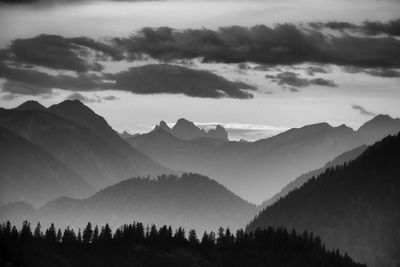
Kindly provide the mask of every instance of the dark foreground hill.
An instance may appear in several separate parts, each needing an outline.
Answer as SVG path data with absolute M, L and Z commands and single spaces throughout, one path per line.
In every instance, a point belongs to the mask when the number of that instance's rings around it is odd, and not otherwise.
M 299 176 L 294 180 L 284 187 L 280 192 L 276 194 L 271 198 L 265 201 L 259 206 L 260 210 L 261 210 L 271 205 L 292 191 L 298 188 L 306 182 L 312 178 L 319 175 L 329 168 L 344 164 L 344 163 L 356 159 L 360 155 L 367 149 L 368 145 L 363 145 L 361 146 L 346 152 L 342 154 L 330 161 L 326 163 L 323 167 L 306 173 Z
M 41 221 L 44 226 L 54 222 L 63 227 L 70 226 L 77 228 L 89 221 L 98 224 L 108 223 L 114 228 L 131 221 L 138 220 L 148 224 L 162 225 L 167 224 L 176 227 L 182 226 L 188 229 L 192 228 L 202 232 L 206 230 L 216 230 L 219 226 L 228 227 L 234 230 L 244 227 L 249 220 L 256 214 L 256 206 L 245 201 L 228 190 L 223 186 L 210 178 L 196 174 L 184 174 L 180 177 L 169 175 L 160 176 L 156 179 L 133 178 L 106 188 L 86 199 L 81 200 L 65 197 L 56 199 L 48 203 L 36 211 L 35 216 L 24 218 L 33 221 Z M 0 218 L 20 224 L 14 218 L 22 218 L 10 205 L 6 208 L 0 209 Z M 13 218 L 7 217 L 10 214 L 14 214 Z
M 248 234 L 240 230 L 233 236 L 229 230 L 219 229 L 217 236 L 212 232 L 197 236 L 196 231 L 190 231 L 187 236 L 181 227 L 174 232 L 171 227 L 163 226 L 158 229 L 154 226 L 145 230 L 145 226 L 141 223 L 134 223 L 120 227 L 113 233 L 107 224 L 99 231 L 90 224 L 82 231 L 77 234 L 68 228 L 62 232 L 53 226 L 43 231 L 38 224 L 33 232 L 28 222 L 25 222 L 20 232 L 8 223 L 0 225 L 0 265 L 12 267 L 17 266 L 46 267 L 51 266 L 66 267 L 70 266 L 79 267 L 89 266 L 104 267 L 129 267 L 133 266 L 150 267 L 223 267 L 256 267 L 260 266 L 289 267 L 311 267 L 315 266 L 334 267 L 363 267 L 347 256 L 343 256 L 337 251 L 327 251 L 319 238 L 306 233 L 300 234 L 294 232 L 288 233 L 287 229 L 269 229 Z
M 302 186 L 263 211 L 248 225 L 247 230 L 251 231 L 259 227 L 278 226 L 294 228 L 300 231 L 306 229 L 313 232 L 321 237 L 329 247 L 338 247 L 347 252 L 361 262 L 366 262 L 371 266 L 399 266 L 400 262 L 400 164 L 400 134 L 396 136 L 390 136 L 371 146 L 355 160 L 341 166 L 329 169 L 317 177 L 312 179 Z

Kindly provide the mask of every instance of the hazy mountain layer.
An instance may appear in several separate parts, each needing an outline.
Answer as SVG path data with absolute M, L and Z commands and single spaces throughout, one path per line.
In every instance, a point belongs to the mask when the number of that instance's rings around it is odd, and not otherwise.
M 29 219 L 33 221 L 40 221 L 45 225 L 54 222 L 63 227 L 68 225 L 78 228 L 90 221 L 96 224 L 103 224 L 108 223 L 114 228 L 133 221 L 141 221 L 147 224 L 154 223 L 160 226 L 165 224 L 177 227 L 182 226 L 187 229 L 196 229 L 200 234 L 205 230 L 216 230 L 221 226 L 235 230 L 244 226 L 256 213 L 256 207 L 237 196 L 218 183 L 204 176 L 193 174 L 185 174 L 179 178 L 175 176 L 161 176 L 156 179 L 148 179 L 136 178 L 130 179 L 104 189 L 89 198 L 81 200 L 66 197 L 57 199 L 48 203 L 36 211 L 35 215 Z M 2 209 L 4 213 L 13 215 L 16 219 L 20 219 L 17 212 L 10 207 Z
M 360 261 L 366 262 L 371 266 L 397 266 L 400 262 L 400 233 L 399 229 L 400 221 L 400 212 L 399 208 L 400 196 L 400 134 L 396 136 L 390 136 L 366 149 L 358 158 L 345 165 L 329 169 L 314 179 L 310 180 L 302 186 L 263 211 L 253 220 L 247 228 L 250 232 L 258 227 L 277 226 L 296 228 L 299 232 L 306 229 L 321 237 L 329 247 L 339 247 Z
M 31 143 L 27 140 L 6 129 L 0 127 L 0 204 L 18 201 L 26 201 L 36 206 L 45 204 L 49 200 L 62 196 L 79 197 L 86 196 L 94 191 L 84 180 L 84 179 L 72 171 L 60 161 L 39 147 Z
M 178 138 L 162 128 L 144 135 L 137 136 L 126 139 L 131 145 L 162 164 L 172 169 L 197 172 L 205 174 L 216 179 L 237 194 L 248 200 L 258 203 L 272 196 L 299 175 L 321 167 L 339 155 L 364 144 L 368 144 L 390 134 L 400 131 L 400 120 L 381 115 L 366 123 L 367 127 L 361 127 L 358 132 L 344 125 L 335 127 L 325 123 L 316 124 L 292 129 L 272 137 L 254 142 L 218 142 L 204 138 L 189 140 L 183 140 Z

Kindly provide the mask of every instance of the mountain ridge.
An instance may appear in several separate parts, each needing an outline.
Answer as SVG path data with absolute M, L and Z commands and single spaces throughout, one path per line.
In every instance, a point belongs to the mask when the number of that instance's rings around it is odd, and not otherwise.
M 316 177 L 311 179 L 304 184 L 262 211 L 247 225 L 247 230 L 251 231 L 259 227 L 276 226 L 295 228 L 298 232 L 306 229 L 320 236 L 329 247 L 340 247 L 356 259 L 367 263 L 371 266 L 396 266 L 399 262 L 400 233 L 396 230 L 400 222 L 400 214 L 397 209 L 400 202 L 400 169 L 397 164 L 400 160 L 400 134 L 389 136 L 367 148 L 362 154 L 355 159 L 343 165 L 329 168 Z

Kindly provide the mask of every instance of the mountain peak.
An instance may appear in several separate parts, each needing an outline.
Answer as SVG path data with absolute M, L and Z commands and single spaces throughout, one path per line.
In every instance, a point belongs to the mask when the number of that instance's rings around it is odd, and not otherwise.
M 216 139 L 220 139 L 225 141 L 229 141 L 228 136 L 228 134 L 225 128 L 220 125 L 217 125 L 215 129 L 210 129 L 207 134 L 208 137 Z
M 28 110 L 32 111 L 33 110 L 37 111 L 46 110 L 46 108 L 38 102 L 33 100 L 28 100 L 17 107 L 14 109 L 18 110 L 22 110 L 26 111 Z
M 50 107 L 58 106 L 56 107 L 73 108 L 82 108 L 91 110 L 86 106 L 86 105 L 79 100 L 75 99 L 76 100 L 70 100 L 68 99 L 52 106 Z
M 166 122 L 162 120 L 163 121 L 158 122 L 160 123 L 154 127 L 154 131 L 161 129 L 165 131 L 170 133 L 171 132 L 171 128 L 168 126 Z
M 185 140 L 189 140 L 196 139 L 196 138 L 206 136 L 206 132 L 195 125 L 194 123 L 183 118 L 180 118 L 173 127 L 172 129 L 172 133 L 177 137 Z
M 387 135 L 392 134 L 397 134 L 400 130 L 400 118 L 392 118 L 391 116 L 384 114 L 379 114 L 373 118 L 362 125 L 357 131 L 364 140 L 365 143 L 370 144 L 377 140 L 381 139 Z
M 180 118 L 180 120 L 179 118 L 174 126 L 175 127 L 186 126 L 190 126 L 190 127 L 194 126 L 194 127 L 198 128 L 194 123 L 184 118 Z

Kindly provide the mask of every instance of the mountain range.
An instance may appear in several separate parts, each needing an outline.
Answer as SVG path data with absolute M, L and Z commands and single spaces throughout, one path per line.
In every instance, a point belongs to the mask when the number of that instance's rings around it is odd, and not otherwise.
M 8 136 L 12 133 L 20 138 L 22 148 L 14 147 L 9 147 L 1 152 L 7 158 L 8 166 L 1 175 L 0 180 L 7 180 L 10 172 L 14 171 L 16 164 L 23 164 L 28 171 L 38 168 L 36 164 L 44 158 L 35 151 L 40 150 L 53 158 L 69 170 L 69 178 L 64 178 L 65 182 L 75 180 L 80 176 L 88 187 L 97 190 L 135 176 L 154 175 L 165 173 L 171 173 L 172 171 L 149 158 L 129 145 L 108 125 L 104 119 L 96 114 L 80 102 L 68 100 L 47 109 L 38 103 L 29 101 L 14 109 L 0 109 L 0 127 L 8 130 Z M 5 203 L 18 199 L 29 199 L 28 196 L 21 195 L 8 198 L 4 196 L 1 203 Z M 41 173 L 31 171 L 28 177 L 33 181 L 44 179 Z M 24 187 L 23 176 L 13 176 L 14 184 Z M 33 192 L 29 194 L 38 196 L 38 201 L 49 200 L 53 198 L 42 198 L 46 195 L 39 192 Z M 48 172 L 58 172 L 50 168 L 50 164 L 46 164 Z M 17 191 L 24 192 L 25 188 L 13 188 Z M 13 149 L 19 149 L 18 155 L 13 154 Z M 46 188 L 46 184 L 42 184 L 42 190 Z M 59 191 L 70 192 L 60 188 Z M 32 200 L 33 205 L 37 200 Z M 27 160 L 22 162 L 23 157 Z
M 186 119 L 179 119 L 171 129 L 163 120 L 149 133 L 122 137 L 109 126 L 106 120 L 78 101 L 68 100 L 47 108 L 35 101 L 28 101 L 14 109 L 0 109 L 0 205 L 0 218 L 17 224 L 26 219 L 48 225 L 53 222 L 62 227 L 78 228 L 90 221 L 94 224 L 109 224 L 115 229 L 121 225 L 135 221 L 161 226 L 165 224 L 199 231 L 214 230 L 221 226 L 234 230 L 247 225 L 247 232 L 270 226 L 294 228 L 299 232 L 306 230 L 320 236 L 329 248 L 339 248 L 358 260 L 373 266 L 396 266 L 399 262 L 400 233 L 398 229 L 400 218 L 398 207 L 400 170 L 397 165 L 400 158 L 400 135 L 390 136 L 377 143 L 383 137 L 400 132 L 400 120 L 386 115 L 378 115 L 355 131 L 344 125 L 333 127 L 325 122 L 292 129 L 272 137 L 251 142 L 229 141 L 227 131 L 220 126 L 207 132 Z M 259 207 L 247 201 L 260 202 L 266 200 Z M 251 220 L 261 210 L 260 214 Z
M 208 138 L 214 139 L 218 139 L 224 141 L 229 141 L 228 136 L 227 130 L 218 124 L 215 129 L 211 129 L 207 131 L 198 127 L 194 123 L 183 118 L 180 118 L 171 129 L 165 121 L 160 121 L 160 123 L 154 127 L 154 131 L 157 131 L 158 129 L 163 130 L 171 134 L 180 139 L 187 140 L 192 140 L 203 137 Z
M 171 129 L 166 124 L 162 123 L 149 133 L 130 137 L 125 140 L 136 149 L 142 152 L 158 162 L 172 169 L 184 171 L 192 171 L 212 177 L 240 196 L 255 203 L 259 203 L 272 196 L 299 175 L 320 168 L 329 161 L 345 152 L 366 144 L 371 144 L 390 134 L 400 131 L 400 119 L 394 119 L 387 115 L 378 115 L 357 130 L 348 127 L 344 125 L 334 127 L 326 123 L 320 123 L 292 129 L 272 137 L 252 142 L 223 141 L 219 139 L 206 138 L 202 136 L 194 139 L 180 138 L 175 134 L 171 133 Z M 188 123 L 186 121 L 178 127 L 188 126 L 186 130 L 179 129 L 183 132 L 191 132 L 194 128 L 193 123 Z
M 400 262 L 400 212 L 399 208 L 400 194 L 400 133 L 395 136 L 389 136 L 369 147 L 359 156 L 354 160 L 339 166 L 329 168 L 316 177 L 311 179 L 303 185 L 264 210 L 248 225 L 247 231 L 253 231 L 258 228 L 276 226 L 294 228 L 298 231 L 306 230 L 320 236 L 329 247 L 338 247 L 347 252 L 358 261 L 365 262 L 370 266 L 397 266 Z

